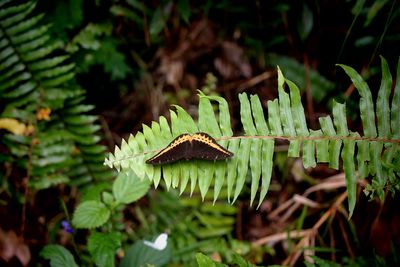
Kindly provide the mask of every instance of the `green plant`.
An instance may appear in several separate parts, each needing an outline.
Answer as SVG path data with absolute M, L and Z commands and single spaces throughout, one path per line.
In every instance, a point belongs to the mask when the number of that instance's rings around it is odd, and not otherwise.
M 0 1 L 0 125 L 6 132 L 2 131 L 0 141 L 2 149 L 0 163 L 5 172 L 0 178 L 1 189 L 7 191 L 12 198 L 8 201 L 23 203 L 20 234 L 23 240 L 26 221 L 36 221 L 29 218 L 26 211 L 29 203 L 34 198 L 37 191 L 62 184 L 73 186 L 80 186 L 109 180 L 115 173 L 103 165 L 106 148 L 99 144 L 100 137 L 97 133 L 100 128 L 95 122 L 98 117 L 86 114 L 95 107 L 83 103 L 85 98 L 84 91 L 76 84 L 74 66 L 58 41 L 51 38 L 48 33 L 49 26 L 41 23 L 44 14 L 33 14 L 37 3 L 32 1 L 21 3 L 10 1 Z M 54 246 L 44 251 L 44 258 L 52 251 L 60 251 L 60 247 Z M 73 257 L 65 254 L 66 266 L 72 266 Z M 14 182 L 23 180 L 22 186 Z
M 251 204 L 254 200 L 257 192 L 260 188 L 259 205 L 267 193 L 271 175 L 274 139 L 284 139 L 289 141 L 288 157 L 299 157 L 301 148 L 304 168 L 315 167 L 317 162 L 327 162 L 331 168 L 338 169 L 340 157 L 343 162 L 343 168 L 345 173 L 350 215 L 351 216 L 355 207 L 357 178 L 373 177 L 371 186 L 366 189 L 383 199 L 385 187 L 395 190 L 399 189 L 398 177 L 399 163 L 398 133 L 400 128 L 398 116 L 399 106 L 400 83 L 397 83 L 391 106 L 389 103 L 392 78 L 386 62 L 382 57 L 382 80 L 375 111 L 370 90 L 359 74 L 350 67 L 340 65 L 352 79 L 361 96 L 360 103 L 360 115 L 363 123 L 364 135 L 349 131 L 347 126 L 345 104 L 333 103 L 333 122 L 330 116 L 319 118 L 321 130 L 308 130 L 298 88 L 295 84 L 285 78 L 278 68 L 278 84 L 279 100 L 268 101 L 268 120 L 265 119 L 259 98 L 255 96 L 248 97 L 245 93 L 239 95 L 240 103 L 240 113 L 245 135 L 233 137 L 227 103 L 223 98 L 207 96 L 200 92 L 199 113 L 199 120 L 197 124 L 185 110 L 176 105 L 176 112 L 171 111 L 171 128 L 164 117 L 160 117 L 159 123 L 153 122 L 151 127 L 144 125 L 143 131 L 131 136 L 127 142 L 123 140 L 120 148 L 116 147 L 115 152 L 106 159 L 105 164 L 124 172 L 134 170 L 141 179 L 149 178 L 157 187 L 162 177 L 167 188 L 180 186 L 181 193 L 191 180 L 191 192 L 198 183 L 203 198 L 209 189 L 212 179 L 215 179 L 214 192 L 214 199 L 218 198 L 220 190 L 226 179 L 229 200 L 236 200 L 243 188 L 248 171 L 251 170 Z M 214 136 L 235 155 L 231 160 L 224 162 L 189 161 L 171 165 L 153 166 L 146 164 L 145 160 L 154 154 L 154 151 L 166 146 L 173 138 L 183 133 L 193 133 L 200 131 L 206 132 Z M 219 121 L 215 116 L 211 101 L 219 103 Z M 286 81 L 290 91 L 290 96 L 284 91 L 283 86 Z M 400 77 L 400 63 L 396 76 Z M 358 173 L 356 172 L 355 157 L 357 161 Z M 375 117 L 379 123 L 375 126 Z
M 199 267 L 227 267 L 228 265 L 214 261 L 205 255 L 197 252 L 196 256 L 196 260 Z M 234 258 L 233 259 L 231 263 L 230 261 L 230 266 L 247 267 L 256 267 L 256 265 L 254 265 L 244 259 L 239 255 L 238 254 L 234 254 Z
M 200 251 L 204 253 L 217 253 L 224 259 L 230 258 L 232 251 L 236 251 L 240 250 L 242 255 L 246 254 L 250 249 L 250 244 L 244 241 L 239 241 L 231 237 L 237 214 L 237 208 L 222 200 L 213 203 L 213 190 L 209 190 L 203 203 L 197 189 L 191 197 L 188 192 L 184 192 L 182 196 L 175 190 L 169 191 L 159 191 L 157 195 L 150 199 L 150 207 L 147 209 L 136 208 L 135 212 L 140 219 L 140 227 L 138 232 L 142 235 L 148 235 L 148 233 L 157 233 L 165 231 L 169 231 L 169 242 L 173 250 L 172 262 L 184 264 L 186 266 L 193 266 L 194 258 L 195 253 Z M 223 188 L 221 194 L 226 194 L 226 188 Z
M 9 168 L 18 167 L 26 168 L 30 186 L 36 189 L 41 189 L 61 183 L 80 184 L 112 178 L 112 173 L 100 164 L 106 148 L 98 144 L 100 138 L 96 133 L 100 127 L 93 123 L 97 117 L 84 114 L 93 109 L 93 106 L 83 104 L 84 97 L 83 92 L 74 82 L 74 64 L 68 61 L 68 56 L 62 53 L 58 44 L 47 35 L 48 26 L 39 24 L 43 15 L 29 16 L 35 7 L 35 2 L 29 2 L 19 5 L 8 4 L 4 0 L 1 4 L 0 24 L 1 42 L 1 68 L 0 101 L 8 103 L 1 110 L 0 117 L 14 120 L 25 126 L 26 130 L 17 134 L 4 134 L 2 141 L 11 152 L 5 160 L 12 164 Z
M 96 266 L 107 267 L 115 266 L 115 255 L 117 250 L 121 247 L 123 238 L 119 231 L 121 231 L 119 214 L 124 206 L 137 200 L 147 193 L 149 186 L 149 182 L 145 180 L 141 181 L 133 172 L 119 175 L 112 185 L 112 191 L 111 193 L 106 190 L 100 191 L 96 191 L 89 199 L 84 201 L 79 204 L 74 212 L 72 220 L 73 226 L 77 229 L 83 228 L 88 229 L 99 228 L 96 230 L 92 230 L 88 238 L 87 249 L 90 255 L 90 259 L 85 260 L 89 262 L 94 262 Z M 42 257 L 51 260 L 51 265 L 54 266 L 71 266 L 71 262 L 76 262 L 70 252 L 61 246 L 47 245 L 41 252 Z M 52 261 L 58 258 L 63 262 L 57 265 Z M 137 260 L 138 255 L 134 255 L 128 259 L 132 261 Z M 143 246 L 142 252 L 147 248 Z
M 151 43 L 160 43 L 163 39 L 161 32 L 168 31 L 167 27 L 170 20 L 174 18 L 172 15 L 175 7 L 179 17 L 184 23 L 188 23 L 192 12 L 190 5 L 190 1 L 186 0 L 174 1 L 162 1 L 154 6 L 154 3 L 147 3 L 134 0 L 130 0 L 125 3 L 121 2 L 117 2 L 110 8 L 110 12 L 115 15 L 123 17 L 130 21 L 134 22 L 139 30 L 143 31 L 144 39 L 147 45 Z

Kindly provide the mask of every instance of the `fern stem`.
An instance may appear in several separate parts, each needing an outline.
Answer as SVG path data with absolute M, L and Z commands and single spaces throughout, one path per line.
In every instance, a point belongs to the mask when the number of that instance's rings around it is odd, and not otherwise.
M 219 138 L 215 138 L 215 140 L 220 141 L 228 140 L 249 139 L 262 139 L 273 140 L 277 139 L 280 140 L 295 141 L 293 140 L 300 141 L 316 141 L 321 140 L 336 141 L 340 140 L 355 141 L 361 141 L 376 142 L 389 143 L 400 144 L 400 139 L 375 138 L 370 137 L 352 136 L 299 136 L 295 137 L 285 136 L 266 136 L 251 135 L 247 136 L 224 136 Z M 160 152 L 163 148 L 158 149 L 146 151 L 138 153 L 125 157 L 121 157 L 121 158 L 109 161 L 111 163 L 118 162 L 144 155 L 151 153 L 156 153 Z
M 215 140 L 220 141 L 224 140 L 247 139 L 265 139 L 276 140 L 274 139 L 286 140 L 290 141 L 295 140 L 302 141 L 309 140 L 313 141 L 318 140 L 338 140 L 361 141 L 373 141 L 387 143 L 396 143 L 400 144 L 400 139 L 375 138 L 368 137 L 348 136 L 299 136 L 295 137 L 285 136 L 227 136 L 229 137 L 225 137 L 215 138 Z

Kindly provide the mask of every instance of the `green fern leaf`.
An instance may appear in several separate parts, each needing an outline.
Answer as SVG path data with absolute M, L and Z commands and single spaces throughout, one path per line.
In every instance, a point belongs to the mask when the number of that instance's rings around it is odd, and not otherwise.
M 98 180 L 107 179 L 113 176 L 113 172 L 102 165 L 105 151 L 104 147 L 98 145 L 99 138 L 96 133 L 101 128 L 93 123 L 96 117 L 84 114 L 91 110 L 92 106 L 82 104 L 83 99 L 82 91 L 75 86 L 74 77 L 74 64 L 68 61 L 68 55 L 60 55 L 60 51 L 54 52 L 61 47 L 59 42 L 48 35 L 49 26 L 40 24 L 44 14 L 31 16 L 37 3 L 30 1 L 20 4 L 15 1 L 2 1 L 0 12 L 0 101 L 6 104 L 1 114 L 0 118 L 14 118 L 18 120 L 32 128 L 32 132 L 24 136 L 24 141 L 17 137 L 8 135 L 0 139 L 11 151 L 17 163 L 31 170 L 30 185 L 40 189 L 60 183 L 80 184 Z M 40 112 L 48 113 L 43 117 L 38 116 Z
M 251 185 L 250 194 L 251 205 L 259 192 L 259 206 L 267 194 L 271 178 L 275 139 L 283 139 L 290 142 L 288 156 L 299 156 L 302 147 L 302 158 L 304 167 L 315 167 L 317 163 L 326 162 L 332 168 L 339 169 L 339 160 L 342 159 L 345 174 L 350 217 L 353 213 L 356 201 L 357 177 L 365 178 L 369 175 L 373 177 L 372 182 L 379 196 L 383 196 L 383 188 L 387 185 L 388 179 L 395 179 L 395 170 L 399 170 L 399 162 L 394 159 L 400 154 L 399 147 L 398 133 L 392 130 L 400 128 L 399 117 L 389 113 L 398 113 L 400 85 L 396 85 L 391 109 L 389 108 L 391 76 L 386 62 L 382 59 L 382 83 L 377 104 L 377 114 L 373 112 L 373 103 L 368 86 L 352 68 L 340 65 L 352 79 L 360 93 L 360 113 L 364 128 L 365 136 L 348 130 L 345 104 L 333 103 L 332 120 L 330 116 L 318 118 L 322 129 L 310 130 L 307 126 L 299 90 L 295 84 L 285 78 L 278 68 L 278 83 L 279 99 L 267 102 L 268 116 L 265 118 L 260 99 L 256 96 L 248 96 L 244 93 L 239 95 L 240 107 L 240 117 L 245 135 L 233 137 L 228 107 L 226 102 L 222 97 L 207 96 L 200 92 L 198 124 L 196 124 L 191 116 L 179 106 L 175 106 L 176 111 L 171 111 L 171 127 L 164 117 L 160 117 L 159 122 L 153 122 L 151 128 L 143 125 L 143 130 L 122 143 L 120 148 L 116 147 L 115 152 L 106 159 L 105 164 L 124 172 L 133 170 L 141 178 L 147 177 L 157 186 L 163 178 L 167 188 L 180 186 L 180 193 L 184 192 L 190 180 L 190 190 L 192 194 L 197 184 L 203 199 L 214 183 L 213 201 L 218 200 L 221 189 L 225 184 L 228 199 L 235 201 L 243 190 L 248 178 Z M 184 133 L 194 133 L 198 131 L 206 132 L 217 139 L 219 143 L 235 154 L 227 161 L 211 162 L 195 160 L 159 166 L 153 166 L 145 163 L 155 152 L 164 147 L 177 136 Z M 376 133 L 376 126 L 366 123 L 370 120 L 374 121 L 377 116 L 379 137 Z M 285 82 L 288 86 L 290 94 L 284 91 Z M 400 76 L 400 66 L 396 75 Z M 218 103 L 218 110 L 213 104 Z

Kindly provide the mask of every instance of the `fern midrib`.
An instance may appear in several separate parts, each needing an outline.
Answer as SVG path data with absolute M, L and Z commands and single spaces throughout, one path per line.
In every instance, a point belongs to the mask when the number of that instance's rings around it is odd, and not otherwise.
M 312 141 L 322 140 L 335 141 L 339 140 L 358 141 L 373 141 L 387 143 L 396 143 L 400 144 L 400 139 L 396 139 L 378 138 L 380 137 L 374 138 L 370 137 L 352 136 L 295 136 L 297 137 L 291 136 L 266 136 L 251 135 L 247 136 L 229 136 L 225 137 L 215 138 L 215 140 L 220 141 L 224 140 L 247 139 L 265 139 L 274 140 L 276 139 L 292 141 L 296 140 L 297 141 L 303 141 L 307 140 Z
M 374 138 L 369 137 L 353 136 L 300 136 L 296 137 L 280 136 L 258 136 L 247 136 L 224 136 L 214 139 L 217 141 L 231 140 L 250 139 L 260 139 L 275 140 L 275 139 L 291 141 L 295 140 L 298 141 L 316 141 L 320 140 L 337 141 L 341 140 L 342 141 L 361 141 L 376 142 L 389 143 L 400 144 L 400 139 L 394 139 L 378 138 L 380 137 Z M 140 153 L 135 154 L 110 161 L 111 163 L 118 162 L 145 155 L 151 153 L 156 153 L 160 152 L 163 148 L 160 149 L 144 151 Z

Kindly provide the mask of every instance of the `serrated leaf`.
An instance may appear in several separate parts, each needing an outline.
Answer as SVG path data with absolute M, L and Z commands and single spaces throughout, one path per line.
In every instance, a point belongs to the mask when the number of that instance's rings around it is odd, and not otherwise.
M 110 216 L 110 211 L 102 202 L 91 200 L 92 201 L 81 202 L 76 209 L 73 215 L 72 224 L 77 228 L 93 228 L 98 227 L 106 223 Z
M 48 260 L 50 260 L 50 266 L 53 267 L 78 267 L 78 266 L 75 261 L 73 256 L 68 250 L 63 247 L 59 245 L 48 245 L 44 247 L 40 253 L 40 255 L 44 258 Z
M 113 183 L 113 194 L 117 203 L 128 204 L 133 202 L 139 199 L 145 195 L 148 191 L 150 187 L 150 183 L 148 179 L 141 180 L 134 172 L 129 172 L 127 173 L 121 173 Z
M 116 251 L 121 245 L 121 237 L 120 233 L 113 232 L 107 233 L 93 232 L 88 239 L 88 249 L 97 267 L 115 267 L 115 257 Z

